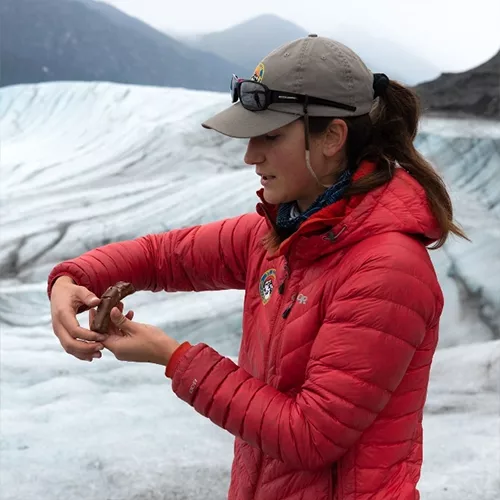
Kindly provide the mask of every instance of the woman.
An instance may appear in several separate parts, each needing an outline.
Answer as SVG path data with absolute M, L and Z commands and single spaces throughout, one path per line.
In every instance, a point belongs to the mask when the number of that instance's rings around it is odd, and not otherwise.
M 417 487 L 422 463 L 422 418 L 432 358 L 436 347 L 443 298 L 426 246 L 441 247 L 450 233 L 465 237 L 453 221 L 451 203 L 441 178 L 413 147 L 418 123 L 418 101 L 412 91 L 380 74 L 373 75 L 355 53 L 333 40 L 312 35 L 277 48 L 261 62 L 250 80 L 232 79 L 233 105 L 202 125 L 233 137 L 250 138 L 244 162 L 254 166 L 263 183 L 257 212 L 213 223 L 108 245 L 56 266 L 48 278 L 54 330 L 65 350 L 81 359 L 99 358 L 104 346 L 120 360 L 164 364 L 175 394 L 236 437 L 229 498 L 235 500 L 382 500 L 419 498 Z M 100 335 L 80 327 L 74 314 L 95 307 L 105 289 L 119 280 L 131 282 L 139 290 L 187 291 L 245 289 L 243 331 L 238 366 L 205 344 L 178 343 L 156 327 L 132 321 L 133 313 L 122 314 L 123 304 L 112 311 L 113 328 L 109 335 Z

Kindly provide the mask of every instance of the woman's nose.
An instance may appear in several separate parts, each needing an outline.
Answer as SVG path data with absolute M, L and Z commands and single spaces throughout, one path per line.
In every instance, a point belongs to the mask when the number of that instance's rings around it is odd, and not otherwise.
M 246 153 L 244 157 L 245 163 L 249 165 L 253 165 L 261 163 L 265 160 L 265 156 L 261 149 L 256 138 L 251 138 L 248 143 Z

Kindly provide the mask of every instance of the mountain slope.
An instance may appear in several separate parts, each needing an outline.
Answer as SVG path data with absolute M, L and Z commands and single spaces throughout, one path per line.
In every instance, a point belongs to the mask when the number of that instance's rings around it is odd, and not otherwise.
M 385 73 L 391 78 L 408 85 L 413 85 L 434 78 L 439 75 L 440 70 L 431 63 L 393 40 L 387 39 L 378 33 L 374 34 L 366 31 L 361 31 L 349 25 L 341 25 L 330 36 L 345 44 L 358 53 L 372 71 Z
M 416 89 L 422 100 L 426 111 L 431 112 L 477 115 L 489 118 L 500 118 L 500 50 L 489 60 L 476 68 L 460 73 L 445 73 L 435 80 L 418 85 Z
M 261 59 L 274 49 L 286 42 L 309 35 L 307 31 L 299 26 L 274 15 L 262 15 L 249 20 L 223 31 L 207 34 L 190 41 L 181 39 L 191 46 L 210 51 L 230 61 L 244 66 L 248 75 L 252 74 L 254 69 Z M 411 85 L 433 78 L 439 74 L 439 70 L 427 61 L 394 42 L 367 33 L 358 31 L 350 26 L 341 26 L 332 33 L 317 33 L 335 39 L 350 47 L 360 55 L 372 71 L 386 73 L 395 79 Z
M 236 66 L 215 55 L 200 51 L 187 46 L 109 5 L 91 0 L 3 0 L 0 4 L 0 16 L 2 20 L 2 54 L 1 85 L 67 80 L 100 81 L 224 91 L 228 89 L 230 77 Z
M 244 22 L 220 32 L 216 32 L 204 35 L 194 42 L 194 46 L 214 53 L 245 68 L 245 76 L 251 75 L 257 65 L 263 57 L 276 48 L 285 43 L 308 35 L 303 28 L 274 15 L 265 14 Z

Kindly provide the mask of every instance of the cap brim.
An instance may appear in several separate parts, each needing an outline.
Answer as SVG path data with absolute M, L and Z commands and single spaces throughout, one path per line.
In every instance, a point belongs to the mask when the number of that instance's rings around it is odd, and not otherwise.
M 266 134 L 274 130 L 289 124 L 298 119 L 301 115 L 280 112 L 268 109 L 261 111 L 250 111 L 244 108 L 239 101 L 237 103 L 219 113 L 202 123 L 203 128 L 212 129 L 220 133 L 233 138 L 251 138 Z

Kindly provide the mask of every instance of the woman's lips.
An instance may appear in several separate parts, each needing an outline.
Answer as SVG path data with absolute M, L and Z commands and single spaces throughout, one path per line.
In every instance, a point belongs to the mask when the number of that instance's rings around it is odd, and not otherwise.
M 271 176 L 261 175 L 261 185 L 265 187 L 265 186 L 269 185 L 272 181 L 276 179 L 276 177 L 275 176 Z

